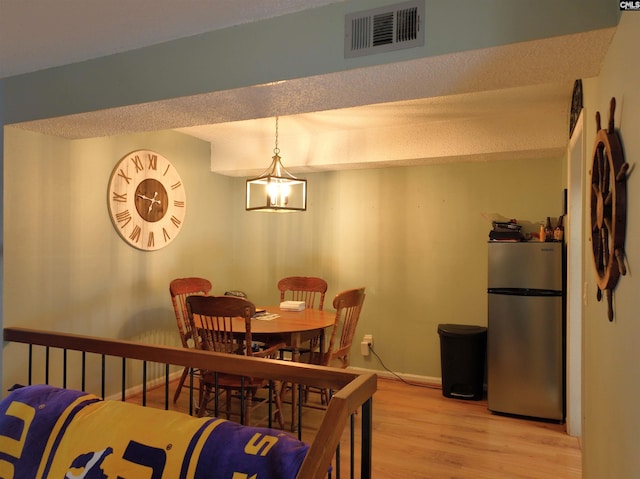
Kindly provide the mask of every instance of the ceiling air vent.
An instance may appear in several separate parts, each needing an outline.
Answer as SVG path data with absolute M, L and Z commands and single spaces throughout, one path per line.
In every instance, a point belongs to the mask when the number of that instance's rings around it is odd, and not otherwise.
M 415 47 L 424 45 L 424 0 L 418 0 L 350 14 L 345 17 L 345 58 L 361 56 Z

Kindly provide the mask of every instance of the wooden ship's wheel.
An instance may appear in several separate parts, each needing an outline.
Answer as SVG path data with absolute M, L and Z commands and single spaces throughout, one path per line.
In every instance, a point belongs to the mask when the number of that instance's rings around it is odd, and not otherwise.
M 602 130 L 599 111 L 596 113 L 597 133 L 594 146 L 591 172 L 591 237 L 594 265 L 596 270 L 598 290 L 596 295 L 599 302 L 602 298 L 602 292 L 606 292 L 608 303 L 608 319 L 613 322 L 613 293 L 620 275 L 626 275 L 624 243 L 626 231 L 626 205 L 627 201 L 626 182 L 629 165 L 625 161 L 618 133 L 614 129 L 615 98 L 611 98 L 608 128 Z

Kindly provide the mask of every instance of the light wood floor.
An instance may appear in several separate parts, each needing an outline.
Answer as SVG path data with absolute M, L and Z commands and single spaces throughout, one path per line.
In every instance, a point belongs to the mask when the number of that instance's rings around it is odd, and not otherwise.
M 443 397 L 441 390 L 409 385 L 397 380 L 380 378 L 373 403 L 374 430 L 373 441 L 373 478 L 378 479 L 561 479 L 581 479 L 581 452 L 577 439 L 566 435 L 564 425 L 507 417 L 489 413 L 486 401 L 457 400 Z M 303 415 L 303 441 L 312 442 L 315 427 L 323 412 L 305 408 Z M 163 389 L 150 392 L 146 404 L 151 405 L 162 398 Z M 186 411 L 188 404 L 188 391 L 184 391 L 175 409 Z M 172 397 L 174 389 L 172 385 L 170 391 Z
M 577 479 L 581 477 L 581 453 L 577 439 L 566 435 L 564 425 L 553 424 L 494 415 L 488 411 L 486 401 L 469 401 L 444 398 L 440 390 L 407 385 L 395 380 L 378 380 L 378 391 L 374 397 L 374 422 L 373 469 L 377 478 L 432 478 L 543 479 Z

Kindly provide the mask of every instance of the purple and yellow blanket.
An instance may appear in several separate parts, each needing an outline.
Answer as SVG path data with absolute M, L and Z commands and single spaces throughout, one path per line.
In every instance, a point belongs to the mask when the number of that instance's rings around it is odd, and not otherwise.
M 91 394 L 46 386 L 29 386 L 14 390 L 0 404 L 0 478 L 7 479 L 187 479 L 219 478 L 224 479 L 286 479 L 295 477 L 308 450 L 307 445 L 281 431 L 264 428 L 242 426 L 229 421 L 213 418 L 196 418 L 177 412 L 154 409 L 116 401 L 103 401 Z

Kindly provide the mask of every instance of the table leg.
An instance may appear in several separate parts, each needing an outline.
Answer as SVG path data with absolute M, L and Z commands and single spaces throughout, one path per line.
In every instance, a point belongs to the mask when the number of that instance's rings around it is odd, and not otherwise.
M 304 333 L 293 333 L 289 336 L 288 344 L 292 349 L 291 361 L 300 362 L 300 348 L 302 341 L 321 333 L 319 348 L 322 353 L 325 347 L 324 329 L 320 329 L 319 331 L 308 331 Z M 301 401 L 299 393 L 299 385 L 295 383 L 290 383 L 291 391 L 291 431 L 294 432 L 298 431 L 299 403 Z
M 297 415 L 298 403 L 297 384 L 291 383 L 292 400 L 291 401 L 291 431 L 293 432 L 297 431 Z M 300 340 L 299 335 L 295 335 L 296 338 L 292 337 L 292 361 L 299 362 L 300 357 L 300 353 L 299 344 Z

